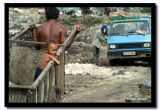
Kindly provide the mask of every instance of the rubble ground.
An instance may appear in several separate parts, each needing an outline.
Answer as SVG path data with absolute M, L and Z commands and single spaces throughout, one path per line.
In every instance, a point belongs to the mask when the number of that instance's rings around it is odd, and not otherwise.
M 151 100 L 151 95 L 149 89 L 150 91 L 151 86 L 147 87 L 142 83 L 146 80 L 150 81 L 151 75 L 151 71 L 150 67 L 134 66 L 114 66 L 104 67 L 106 66 L 101 67 L 91 64 L 85 64 L 73 63 L 71 64 L 67 64 L 65 67 L 65 78 L 66 83 L 65 85 L 66 93 L 62 102 L 114 102 L 124 102 L 128 103 L 135 102 L 145 102 L 149 103 Z

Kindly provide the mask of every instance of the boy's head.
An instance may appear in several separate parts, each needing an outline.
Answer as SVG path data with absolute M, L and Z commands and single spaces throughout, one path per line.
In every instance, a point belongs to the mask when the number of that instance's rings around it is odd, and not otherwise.
M 52 19 L 57 19 L 59 16 L 59 10 L 55 7 L 45 7 L 45 13 L 47 20 Z
M 58 46 L 55 42 L 50 40 L 51 41 L 47 41 L 46 45 L 48 53 L 51 54 L 55 55 L 57 51 L 58 47 Z

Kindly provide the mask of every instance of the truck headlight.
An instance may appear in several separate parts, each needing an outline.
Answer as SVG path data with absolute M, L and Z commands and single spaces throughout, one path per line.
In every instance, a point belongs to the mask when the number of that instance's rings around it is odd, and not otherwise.
M 144 47 L 150 47 L 150 43 L 144 43 Z
M 110 45 L 111 50 L 112 49 L 116 48 L 116 45 Z

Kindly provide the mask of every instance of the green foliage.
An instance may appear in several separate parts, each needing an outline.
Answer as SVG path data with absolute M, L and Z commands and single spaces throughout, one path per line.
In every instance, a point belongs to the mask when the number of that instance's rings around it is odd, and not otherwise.
M 72 18 L 70 19 L 61 19 L 58 21 L 62 24 L 69 26 L 71 26 L 77 23 L 77 19 L 76 18 Z
M 45 22 L 45 18 L 42 16 L 38 19 L 37 19 L 36 23 L 39 24 L 41 24 Z
M 20 20 L 22 21 L 19 22 L 23 23 L 27 23 L 28 21 L 28 19 L 24 19 L 26 18 Z
M 81 9 L 83 14 L 85 15 L 90 13 L 90 7 L 80 7 L 80 9 Z
M 22 27 L 23 26 L 19 23 L 15 23 L 13 27 L 11 28 L 21 29 Z
M 88 17 L 84 19 L 83 18 L 83 22 L 82 20 L 83 24 L 84 24 L 88 26 L 92 26 L 92 25 L 101 23 L 101 19 L 93 17 Z
M 130 11 L 130 7 L 124 7 L 123 11 L 128 12 Z
M 141 13 L 151 13 L 151 8 L 147 7 L 143 7 L 145 8 L 142 8 Z

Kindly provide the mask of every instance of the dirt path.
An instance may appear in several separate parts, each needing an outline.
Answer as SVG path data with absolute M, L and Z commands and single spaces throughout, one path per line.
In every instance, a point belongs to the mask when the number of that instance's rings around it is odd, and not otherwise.
M 151 74 L 150 67 L 139 67 L 131 66 L 125 67 L 127 66 L 119 67 L 121 66 L 117 66 L 113 67 L 104 67 L 108 70 L 109 69 L 112 71 L 109 73 L 105 73 L 109 75 L 98 74 L 100 75 L 90 74 L 88 73 L 87 75 L 79 74 L 74 74 L 76 75 L 71 74 L 67 74 L 66 77 L 66 86 L 67 92 L 63 100 L 63 102 L 122 102 L 137 101 L 141 102 L 145 101 L 149 102 L 148 98 L 150 98 L 150 95 L 144 95 L 146 94 L 140 92 L 139 85 L 141 83 L 145 80 L 150 80 Z M 101 70 L 103 69 L 100 67 L 95 68 Z

